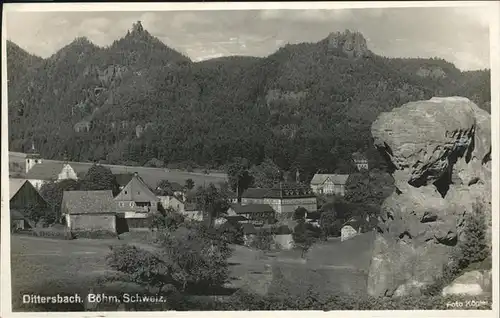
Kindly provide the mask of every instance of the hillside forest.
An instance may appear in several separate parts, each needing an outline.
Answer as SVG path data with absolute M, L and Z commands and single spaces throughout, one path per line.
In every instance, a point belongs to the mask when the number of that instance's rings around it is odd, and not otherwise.
M 265 58 L 234 56 L 195 62 L 153 37 L 138 21 L 128 33 L 107 47 L 98 47 L 85 38 L 78 38 L 48 58 L 43 59 L 28 53 L 12 42 L 7 42 L 9 117 L 9 147 L 11 151 L 28 152 L 34 142 L 37 151 L 46 159 L 62 159 L 64 154 L 69 160 L 134 165 L 146 165 L 153 160 L 159 166 L 182 168 L 225 169 L 236 158 L 244 158 L 252 166 L 270 160 L 282 171 L 299 172 L 302 180 L 307 181 L 318 171 L 329 173 L 348 173 L 353 171 L 352 153 L 361 151 L 368 157 L 371 167 L 384 169 L 383 163 L 371 142 L 370 125 L 378 115 L 411 101 L 440 96 L 467 96 L 485 110 L 490 110 L 490 70 L 462 71 L 441 58 L 385 58 L 370 51 L 362 34 L 348 31 L 332 33 L 317 43 L 287 44 Z

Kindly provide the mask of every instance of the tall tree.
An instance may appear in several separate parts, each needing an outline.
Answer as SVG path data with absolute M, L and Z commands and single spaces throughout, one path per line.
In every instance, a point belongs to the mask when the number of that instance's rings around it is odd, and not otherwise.
M 249 172 L 250 163 L 247 159 L 238 157 L 233 159 L 231 163 L 227 167 L 226 172 L 228 176 L 228 182 L 231 190 L 237 193 L 239 198 L 241 194 L 252 185 L 253 179 Z
M 195 201 L 197 205 L 203 212 L 204 217 L 206 224 L 211 228 L 213 224 L 213 220 L 223 213 L 227 211 L 230 205 L 227 196 L 223 192 L 218 190 L 211 182 L 207 187 L 198 187 L 196 194 Z
M 190 178 L 185 181 L 185 185 L 186 189 L 191 190 L 194 188 L 195 184 L 193 180 L 193 179 Z
M 81 186 L 82 190 L 112 190 L 114 196 L 119 193 L 119 186 L 116 180 L 115 176 L 110 169 L 102 165 L 94 164 L 87 172 L 84 178 Z
M 271 188 L 277 185 L 281 181 L 283 180 L 283 176 L 281 171 L 279 167 L 270 159 L 266 158 L 261 164 L 254 166 L 250 169 L 250 173 L 253 178 L 254 182 L 254 186 L 261 188 Z
M 81 190 L 81 184 L 77 181 L 70 179 L 66 180 L 63 180 L 59 182 L 50 182 L 43 184 L 40 190 L 40 193 L 47 202 L 51 208 L 51 212 L 48 217 L 57 221 L 59 221 L 61 216 L 61 205 L 64 191 L 70 191 Z

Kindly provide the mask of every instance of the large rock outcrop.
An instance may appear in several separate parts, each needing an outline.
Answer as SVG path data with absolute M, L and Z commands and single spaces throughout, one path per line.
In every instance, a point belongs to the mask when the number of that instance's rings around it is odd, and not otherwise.
M 408 103 L 390 112 L 382 113 L 372 125 L 372 134 L 375 145 L 385 156 L 393 171 L 396 191 L 383 202 L 379 224 L 379 232 L 375 241 L 368 282 L 368 294 L 375 296 L 411 294 L 418 293 L 421 288 L 431 283 L 442 274 L 443 265 L 448 262 L 454 245 L 459 241 L 466 216 L 479 206 L 488 221 L 487 228 L 491 231 L 491 146 L 490 115 L 466 98 L 458 97 L 446 97 Z M 491 243 L 491 232 L 487 236 Z

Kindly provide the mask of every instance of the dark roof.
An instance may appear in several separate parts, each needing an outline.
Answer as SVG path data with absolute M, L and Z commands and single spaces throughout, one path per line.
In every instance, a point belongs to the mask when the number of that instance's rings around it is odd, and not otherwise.
M 273 208 L 270 205 L 266 204 L 252 204 L 244 205 L 238 204 L 234 204 L 230 207 L 238 214 L 256 213 L 263 212 L 275 212 Z
M 24 213 L 17 209 L 10 209 L 10 219 L 13 220 L 25 220 L 25 218 Z
M 43 162 L 35 165 L 27 172 L 26 177 L 27 179 L 38 180 L 56 180 L 59 174 L 62 170 L 65 164 L 66 163 L 60 162 Z M 83 177 L 91 166 L 92 165 L 87 164 L 77 163 L 68 163 L 75 172 L 79 178 Z
M 224 216 L 225 219 L 229 222 L 235 222 L 246 221 L 247 219 L 247 218 L 241 215 L 236 215 L 234 216 Z
M 63 196 L 62 205 L 66 210 L 67 213 L 72 214 L 89 214 L 112 213 L 116 213 L 116 208 L 111 190 L 104 190 L 100 191 L 64 191 Z
M 158 200 L 156 196 L 142 179 L 139 175 L 134 175 L 130 181 L 120 192 L 114 200 L 121 201 L 147 202 L 153 202 Z
M 249 223 L 243 223 L 242 225 L 241 223 L 242 229 L 244 234 L 256 234 L 257 232 L 256 228 L 251 224 Z
M 27 172 L 26 177 L 27 179 L 42 180 L 55 180 L 58 178 L 58 174 L 62 171 L 64 164 L 59 162 L 43 162 L 35 165 Z
M 318 185 L 320 185 L 324 183 L 328 180 L 329 180 L 335 184 L 344 185 L 345 185 L 349 176 L 348 174 L 315 174 L 311 180 L 311 184 Z
M 368 231 L 372 229 L 377 226 L 378 222 L 377 218 L 373 216 L 368 216 L 368 221 L 366 215 L 363 217 L 353 217 L 343 224 L 342 227 L 349 225 L 353 227 L 356 231 L 361 228 L 362 233 L 363 232 Z
M 184 187 L 180 184 L 176 182 L 170 182 L 170 187 L 173 191 L 177 192 L 178 191 L 184 191 Z
M 315 212 L 307 212 L 306 218 L 309 219 L 316 220 L 320 219 L 321 215 L 321 212 L 317 211 L 313 211 Z
M 300 185 L 295 187 L 287 187 L 267 189 L 265 188 L 249 188 L 242 194 L 242 198 L 255 198 L 259 199 L 264 198 L 293 198 L 316 197 L 312 191 L 308 186 L 304 186 Z

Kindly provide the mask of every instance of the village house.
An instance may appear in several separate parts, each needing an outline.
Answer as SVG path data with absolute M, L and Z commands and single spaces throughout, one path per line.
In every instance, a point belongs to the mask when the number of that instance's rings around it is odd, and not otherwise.
M 32 228 L 36 225 L 30 220 L 29 215 L 25 215 L 26 211 L 33 209 L 41 210 L 41 215 L 44 215 L 50 209 L 48 204 L 31 183 L 24 179 L 9 179 L 9 205 L 12 229 L 21 229 Z
M 352 158 L 354 162 L 354 163 L 359 171 L 365 170 L 369 170 L 368 161 L 365 155 L 364 155 L 361 153 L 357 152 L 352 154 Z
M 149 225 L 149 218 L 152 213 L 156 213 L 158 210 L 158 205 L 160 201 L 153 192 L 140 177 L 136 172 L 129 182 L 114 199 L 117 206 L 117 210 L 127 221 L 129 228 L 147 228 Z
M 187 219 L 190 220 L 199 221 L 203 221 L 204 217 L 203 218 L 203 213 L 202 211 L 198 209 L 197 205 L 194 203 L 185 203 L 184 206 L 184 211 L 180 213 Z
M 227 212 L 227 216 L 232 217 L 239 216 L 243 217 L 246 222 L 241 223 L 250 223 L 261 226 L 265 224 L 271 224 L 275 223 L 275 216 L 276 212 L 270 205 L 266 204 L 249 204 L 245 205 L 237 204 L 232 204 Z
M 77 180 L 83 177 L 91 166 L 79 163 L 59 162 L 55 161 L 43 162 L 42 158 L 33 150 L 31 153 L 27 154 L 25 160 L 26 178 L 35 188 L 39 190 L 43 184 L 53 181 L 58 181 L 70 179 Z
M 317 211 L 317 199 L 315 195 L 309 187 L 298 184 L 282 185 L 280 183 L 279 187 L 270 189 L 258 188 L 249 188 L 241 196 L 241 205 L 256 204 L 267 204 L 271 206 L 276 213 L 276 218 L 280 219 L 292 217 L 294 212 L 298 207 L 302 207 L 310 212 Z
M 172 209 L 179 213 L 185 212 L 184 211 L 185 205 L 184 201 L 180 198 L 175 196 L 176 195 L 167 195 L 163 196 L 157 196 L 161 205 L 165 209 L 171 208 Z
M 352 217 L 346 222 L 342 225 L 341 232 L 341 241 L 347 240 L 357 235 L 370 231 L 376 227 L 378 221 L 376 217 L 367 214 L 365 217 Z
M 108 231 L 112 233 L 116 233 L 116 208 L 111 190 L 101 190 L 99 191 L 64 191 L 61 209 L 63 220 L 68 229 L 72 231 L 86 231 L 99 230 Z
M 348 174 L 315 174 L 311 180 L 310 184 L 312 191 L 316 194 L 334 195 L 345 196 L 345 187 L 347 180 L 349 176 Z
M 238 203 L 238 199 L 237 194 L 231 191 L 227 191 L 227 196 L 229 203 L 234 204 Z

